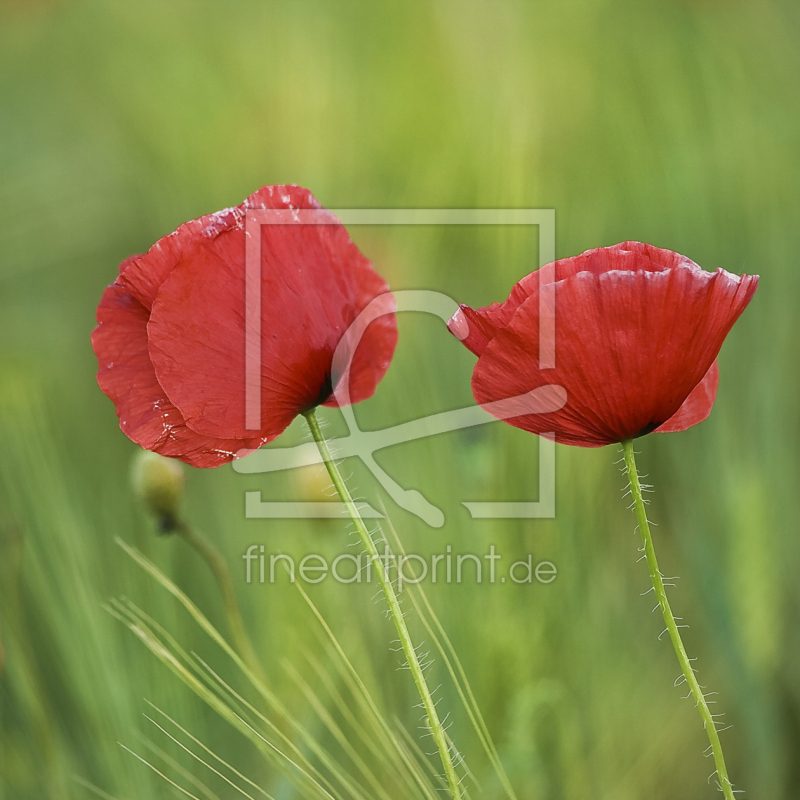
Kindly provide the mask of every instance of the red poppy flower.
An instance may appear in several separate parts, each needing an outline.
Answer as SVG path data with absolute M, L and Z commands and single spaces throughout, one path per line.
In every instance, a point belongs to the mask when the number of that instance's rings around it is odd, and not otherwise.
M 725 337 L 754 294 L 758 276 L 735 276 L 719 268 L 713 275 L 678 253 L 635 242 L 627 242 L 554 262 L 548 271 L 555 283 L 547 289 L 555 295 L 555 367 L 550 369 L 539 368 L 539 274 L 534 272 L 519 281 L 505 302 L 475 310 L 463 304 L 447 326 L 479 358 L 472 377 L 473 395 L 480 404 L 522 395 L 540 386 L 554 383 L 565 388 L 568 401 L 558 412 L 525 415 L 506 420 L 512 425 L 537 434 L 554 433 L 556 442 L 591 447 L 616 443 L 655 431 L 668 432 L 683 430 L 705 419 L 713 407 L 718 381 L 716 358 Z
M 106 289 L 97 312 L 98 325 L 91 338 L 99 363 L 98 384 L 115 404 L 123 432 L 140 446 L 200 467 L 218 466 L 277 437 L 297 415 L 318 405 L 336 406 L 332 361 L 336 347 L 359 313 L 375 298 L 389 291 L 386 283 L 354 245 L 336 216 L 323 210 L 311 193 L 297 186 L 265 186 L 240 205 L 187 223 L 157 242 L 146 254 L 126 259 L 114 284 Z M 325 224 L 261 224 L 261 429 L 251 430 L 245 426 L 245 220 L 247 209 L 286 209 L 319 211 Z M 389 366 L 397 340 L 395 314 L 387 314 L 369 324 L 350 362 L 349 399 L 352 404 L 370 397 Z

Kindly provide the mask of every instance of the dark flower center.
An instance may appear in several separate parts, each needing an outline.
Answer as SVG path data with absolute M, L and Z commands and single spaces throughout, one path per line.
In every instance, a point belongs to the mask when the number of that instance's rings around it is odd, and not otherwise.
M 332 379 L 329 371 L 325 376 L 317 398 L 311 405 L 311 409 L 321 405 L 329 399 L 333 393 Z
M 639 432 L 635 434 L 632 438 L 639 438 L 646 435 L 650 433 L 664 423 L 662 422 L 651 422 L 642 428 Z

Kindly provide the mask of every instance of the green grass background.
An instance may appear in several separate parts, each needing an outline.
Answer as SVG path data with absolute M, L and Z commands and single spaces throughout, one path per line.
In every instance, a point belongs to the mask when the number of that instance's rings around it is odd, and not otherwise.
M 651 511 L 665 574 L 682 576 L 671 594 L 675 610 L 690 622 L 686 644 L 732 728 L 722 735 L 734 783 L 761 800 L 800 797 L 799 463 L 800 115 L 800 6 L 793 0 L 563 0 L 559 3 L 477 2 L 164 2 L 5 0 L 0 7 L 0 632 L 5 657 L 0 682 L 0 798 L 92 798 L 75 776 L 119 800 L 177 797 L 174 790 L 116 744 L 147 753 L 136 732 L 175 753 L 142 716 L 149 698 L 279 799 L 299 796 L 101 607 L 111 597 L 126 595 L 222 670 L 229 669 L 177 607 L 113 542 L 116 535 L 144 550 L 225 630 L 217 593 L 204 565 L 176 539 L 159 537 L 129 491 L 128 470 L 136 448 L 119 432 L 112 404 L 98 391 L 89 339 L 97 301 L 120 263 L 188 219 L 237 203 L 264 183 L 307 185 L 327 207 L 555 207 L 558 257 L 631 238 L 678 250 L 708 268 L 761 274 L 760 291 L 722 349 L 720 395 L 710 420 L 686 433 L 641 439 L 640 467 L 656 486 Z M 499 423 L 469 432 L 437 436 L 384 451 L 378 460 L 403 486 L 419 488 L 447 514 L 437 531 L 385 501 L 409 551 L 485 553 L 491 543 L 509 560 L 532 553 L 559 566 L 551 586 L 432 586 L 433 602 L 460 655 L 520 799 L 710 798 L 714 793 L 700 719 L 672 683 L 679 670 L 656 617 L 625 502 L 615 449 L 557 449 L 557 519 L 538 521 L 472 521 L 462 499 L 535 499 L 538 440 Z M 233 566 L 245 615 L 274 688 L 309 729 L 331 744 L 283 666 L 285 658 L 307 673 L 304 649 L 324 657 L 313 622 L 291 587 L 244 585 L 241 555 L 250 543 L 294 554 L 343 552 L 349 543 L 345 523 L 245 520 L 244 491 L 258 489 L 267 497 L 310 499 L 320 490 L 315 474 L 239 475 L 229 468 L 187 471 L 186 516 L 216 541 Z M 535 267 L 536 237 L 528 229 L 361 229 L 351 234 L 394 288 L 436 289 L 473 306 L 504 298 L 515 280 Z M 375 397 L 356 410 L 363 428 L 377 427 L 469 403 L 472 358 L 433 318 L 406 315 L 396 359 Z M 392 634 L 368 588 L 327 583 L 312 593 L 388 714 L 417 730 L 414 688 L 389 645 Z M 452 691 L 444 685 L 441 706 L 487 797 L 502 796 Z M 348 463 L 357 492 L 376 503 L 380 494 L 369 472 Z M 203 772 L 219 798 L 235 796 Z M 296 423 L 282 443 L 304 440 Z M 342 430 L 336 413 L 326 412 L 331 431 Z

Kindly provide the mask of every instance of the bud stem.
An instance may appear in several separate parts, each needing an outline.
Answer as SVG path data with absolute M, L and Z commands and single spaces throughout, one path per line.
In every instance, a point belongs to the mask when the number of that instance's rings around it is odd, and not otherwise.
M 734 800 L 732 785 L 728 776 L 721 744 L 715 723 L 684 646 L 664 588 L 663 578 L 658 566 L 635 460 L 632 440 L 626 440 L 622 444 L 626 469 L 634 502 L 635 510 L 651 580 L 662 615 L 686 683 L 689 687 L 697 708 L 703 721 L 713 754 L 718 782 L 726 800 Z
M 253 673 L 263 679 L 263 673 L 251 642 L 245 627 L 229 569 L 225 559 L 209 538 L 179 519 L 172 530 L 183 538 L 204 559 L 211 569 L 219 587 L 234 645 L 242 659 Z

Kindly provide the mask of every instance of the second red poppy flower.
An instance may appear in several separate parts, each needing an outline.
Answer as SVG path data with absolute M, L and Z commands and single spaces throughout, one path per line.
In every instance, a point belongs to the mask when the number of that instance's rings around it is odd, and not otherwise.
M 536 434 L 554 434 L 556 442 L 591 447 L 621 442 L 653 431 L 668 432 L 683 430 L 707 418 L 716 397 L 718 371 L 715 359 L 728 332 L 751 299 L 757 287 L 758 276 L 735 276 L 721 269 L 709 274 L 683 255 L 637 242 L 626 242 L 555 262 L 548 271 L 554 281 L 555 311 L 555 368 L 541 369 L 539 362 L 540 306 L 539 273 L 535 272 L 520 280 L 506 301 L 476 310 L 462 305 L 448 327 L 478 358 L 471 382 L 475 399 L 482 404 L 522 395 L 550 383 L 564 387 L 568 399 L 563 408 L 551 413 L 521 415 L 505 421 Z

